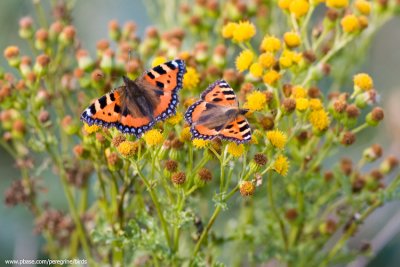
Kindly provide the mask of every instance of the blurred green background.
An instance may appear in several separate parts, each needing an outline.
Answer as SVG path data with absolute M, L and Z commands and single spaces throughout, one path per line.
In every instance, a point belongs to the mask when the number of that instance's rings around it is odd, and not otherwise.
M 381 95 L 381 105 L 385 110 L 385 121 L 380 127 L 370 130 L 358 138 L 356 145 L 342 152 L 355 159 L 359 158 L 362 148 L 375 143 L 381 144 L 384 149 L 386 155 L 393 154 L 400 157 L 400 21 L 398 17 L 389 22 L 377 33 L 365 58 L 356 59 L 361 62 L 356 71 L 368 72 L 374 79 L 376 89 Z M 133 20 L 137 23 L 139 35 L 142 36 L 145 28 L 152 23 L 148 16 L 144 5 L 146 1 L 134 0 L 86 0 L 76 2 L 73 14 L 73 22 L 77 29 L 77 34 L 85 49 L 94 52 L 97 41 L 108 37 L 107 24 L 112 19 L 117 19 L 121 24 L 129 20 Z M 365 266 L 400 266 L 400 206 L 400 202 L 393 202 L 375 212 L 361 228 L 350 244 L 358 244 L 363 240 L 371 242 L 375 255 L 371 258 L 361 258 L 351 264 L 352 267 Z M 42 240 L 32 232 L 34 224 L 33 219 L 29 212 L 23 207 L 7 208 L 0 200 L 0 266 L 4 264 L 4 259 L 33 259 L 41 256 Z M 21 17 L 29 15 L 34 16 L 32 1 L 20 0 L 1 0 L 0 5 L 0 50 L 3 51 L 6 46 L 16 44 L 21 48 L 22 54 L 30 50 L 18 36 L 18 22 Z M 3 196 L 6 189 L 15 179 L 19 178 L 19 174 L 13 166 L 12 159 L 0 148 L 0 190 Z M 43 182 L 49 190 L 46 197 L 55 201 L 50 204 L 54 207 L 64 209 L 66 200 L 57 196 L 63 195 L 59 182 L 49 173 L 48 177 L 43 177 Z M 7 71 L 7 65 L 5 59 L 0 57 L 0 66 Z M 349 87 L 351 78 L 355 71 L 349 69 Z

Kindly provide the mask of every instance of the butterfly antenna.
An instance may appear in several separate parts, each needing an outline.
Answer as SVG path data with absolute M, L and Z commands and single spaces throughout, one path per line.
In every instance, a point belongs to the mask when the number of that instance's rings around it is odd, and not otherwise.
M 130 61 L 132 57 L 132 51 L 130 48 L 128 51 L 128 61 Z

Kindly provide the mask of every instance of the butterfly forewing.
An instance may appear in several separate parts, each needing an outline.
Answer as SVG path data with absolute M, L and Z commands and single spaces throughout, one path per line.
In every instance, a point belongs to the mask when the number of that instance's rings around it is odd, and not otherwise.
M 230 85 L 224 80 L 219 80 L 210 85 L 201 95 L 201 99 L 202 99 L 207 102 L 225 106 L 233 106 L 237 108 L 238 104 L 234 90 L 230 87 Z
M 120 93 L 123 87 L 119 87 L 111 92 L 106 94 L 93 102 L 81 115 L 81 119 L 90 125 L 96 124 L 105 127 L 109 127 L 116 126 L 120 120 L 121 114 L 121 108 Z

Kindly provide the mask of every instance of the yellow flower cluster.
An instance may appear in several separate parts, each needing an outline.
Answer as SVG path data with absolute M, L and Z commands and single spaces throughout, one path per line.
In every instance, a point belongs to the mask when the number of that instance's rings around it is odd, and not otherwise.
M 194 67 L 187 67 L 186 70 L 183 81 L 183 87 L 191 90 L 196 88 L 200 81 L 200 76 Z
M 223 27 L 222 32 L 222 36 L 225 38 L 231 38 L 236 42 L 245 42 L 251 39 L 256 33 L 256 29 L 254 25 L 251 22 L 247 21 L 242 21 L 238 23 L 230 22 Z
M 151 67 L 154 67 L 166 62 L 168 60 L 164 57 L 162 56 L 158 56 L 154 58 L 151 65 L 153 66 Z
M 198 139 L 196 138 L 192 140 L 193 146 L 196 148 L 205 148 L 209 142 L 208 140 Z
M 279 149 L 283 149 L 285 147 L 287 140 L 287 135 L 282 132 L 283 131 L 277 130 L 270 130 L 272 131 L 268 131 L 267 134 L 266 133 L 268 139 L 273 146 Z
M 281 42 L 277 37 L 273 36 L 268 36 L 268 35 L 263 38 L 263 39 L 260 47 L 262 51 L 270 52 L 274 53 L 280 50 L 281 48 Z
M 228 153 L 232 155 L 233 157 L 237 157 L 237 158 L 244 154 L 244 145 L 242 144 L 237 144 L 233 142 L 230 142 L 228 145 L 227 149 Z
M 236 59 L 236 68 L 241 72 L 242 72 L 248 69 L 252 62 L 254 58 L 254 56 L 253 52 L 247 49 L 247 50 L 242 51 Z
M 172 125 L 176 125 L 180 123 L 181 122 L 183 118 L 183 114 L 181 112 L 177 112 L 176 114 L 170 117 L 166 120 L 166 122 Z
M 264 109 L 267 100 L 266 96 L 263 92 L 257 91 L 253 91 L 255 92 L 252 92 L 246 96 L 246 102 L 244 106 L 252 111 L 259 111 Z
M 288 158 L 282 155 L 278 155 L 273 165 L 273 169 L 278 173 L 283 176 L 286 176 L 288 172 L 289 168 L 289 163 Z
M 329 127 L 330 121 L 329 115 L 328 114 L 325 110 L 321 108 L 321 109 L 311 111 L 311 112 L 308 117 L 309 121 L 314 128 L 320 131 L 324 131 L 325 130 Z
M 84 130 L 87 134 L 91 134 L 96 132 L 100 130 L 102 128 L 99 126 L 94 124 L 90 126 L 88 124 L 84 123 Z
M 158 145 L 162 143 L 163 141 L 163 137 L 159 130 L 155 129 L 152 129 L 144 134 L 144 139 L 147 145 L 152 146 Z
M 136 152 L 138 148 L 138 144 L 137 142 L 127 141 L 123 141 L 117 146 L 117 150 L 122 156 L 127 158 L 133 156 Z
M 326 0 L 326 5 L 331 8 L 344 8 L 348 6 L 349 4 L 349 0 Z
M 372 89 L 373 89 L 373 80 L 368 74 L 364 73 L 359 73 L 353 77 L 353 80 L 355 88 L 358 88 L 364 91 L 368 91 Z

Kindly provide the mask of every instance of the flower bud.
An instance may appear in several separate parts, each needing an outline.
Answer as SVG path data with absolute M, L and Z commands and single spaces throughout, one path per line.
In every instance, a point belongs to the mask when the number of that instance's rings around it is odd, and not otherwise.
M 74 27 L 75 26 L 69 25 L 64 28 L 59 36 L 59 39 L 62 44 L 67 46 L 73 44 L 73 43 L 75 39 L 76 31 Z
M 375 107 L 369 114 L 367 114 L 366 118 L 366 122 L 371 126 L 377 126 L 381 120 L 382 121 L 384 118 L 384 113 L 383 109 L 379 107 Z
M 32 38 L 34 33 L 33 24 L 33 19 L 30 17 L 24 17 L 20 19 L 19 24 L 20 28 L 19 29 L 19 36 L 24 39 L 28 39 Z
M 203 168 L 199 170 L 198 175 L 199 179 L 204 182 L 208 182 L 212 180 L 212 174 L 210 170 L 206 168 Z
M 348 131 L 349 132 L 345 132 L 342 137 L 341 142 L 343 145 L 348 146 L 352 144 L 356 141 L 356 137 L 355 136 L 352 132 Z
M 21 139 L 23 138 L 26 131 L 26 126 L 25 121 L 24 121 L 21 119 L 17 119 L 13 122 L 11 134 L 14 139 Z
M 118 153 L 112 152 L 108 149 L 106 149 L 105 152 L 107 163 L 107 165 L 110 171 L 117 171 L 121 169 L 123 165 L 123 161 L 122 160 L 119 156 Z
M 69 135 L 72 135 L 78 132 L 79 128 L 79 126 L 74 122 L 72 117 L 69 114 L 62 119 L 61 124 L 62 129 Z
M 368 161 L 368 162 L 372 162 L 376 160 L 377 159 L 382 156 L 382 148 L 380 145 L 376 144 L 375 144 L 370 147 L 364 150 L 363 155 L 364 159 Z
M 117 21 L 115 20 L 111 20 L 108 25 L 109 32 L 109 36 L 112 40 L 117 41 L 119 41 L 121 37 L 121 29 Z
M 124 135 L 120 134 L 116 136 L 112 139 L 112 141 L 111 142 L 114 147 L 117 148 L 122 142 L 126 141 L 126 137 Z
M 165 162 L 165 168 L 168 172 L 172 173 L 176 172 L 176 171 L 178 167 L 178 162 L 174 160 L 173 160 L 170 159 Z
M 100 62 L 100 66 L 102 70 L 106 73 L 111 73 L 111 71 L 114 65 L 114 53 L 111 49 L 107 49 L 103 54 Z
M 174 173 L 171 178 L 172 183 L 176 185 L 183 185 L 185 183 L 186 179 L 186 174 L 183 172 L 176 172 L 178 173 Z
M 21 59 L 21 63 L 19 64 L 19 68 L 22 75 L 25 77 L 30 73 L 32 72 L 31 63 L 31 58 L 27 56 L 23 56 Z
M 16 46 L 8 46 L 4 51 L 4 56 L 7 60 L 11 67 L 18 67 L 20 63 L 21 60 L 19 54 L 19 48 Z
M 284 114 L 289 114 L 293 112 L 296 108 L 296 100 L 292 98 L 285 98 L 282 102 L 282 108 L 284 112 Z
M 50 57 L 45 54 L 44 54 L 37 56 L 35 64 L 33 69 L 35 74 L 39 76 L 41 76 L 47 73 L 49 62 L 50 64 Z
M 49 38 L 52 42 L 53 41 L 57 40 L 59 36 L 63 29 L 63 25 L 62 22 L 58 21 L 56 21 L 50 25 L 49 34 Z
M 41 110 L 38 117 L 40 122 L 43 123 L 45 123 L 49 121 L 50 120 L 50 116 L 49 112 L 45 110 Z
M 34 44 L 36 49 L 41 50 L 45 50 L 48 45 L 49 34 L 48 33 L 46 29 L 40 28 L 42 29 L 37 30 L 35 34 L 35 42 Z
M 76 56 L 78 63 L 79 68 L 85 71 L 90 71 L 94 65 L 94 61 L 93 60 L 90 56 L 88 52 L 88 51 L 81 49 L 77 51 Z
M 285 217 L 288 221 L 292 222 L 296 220 L 298 217 L 298 213 L 296 209 L 292 208 L 290 209 L 288 209 L 285 213 Z
M 384 174 L 388 174 L 399 165 L 399 160 L 394 156 L 388 156 L 381 164 L 379 167 L 379 170 Z

